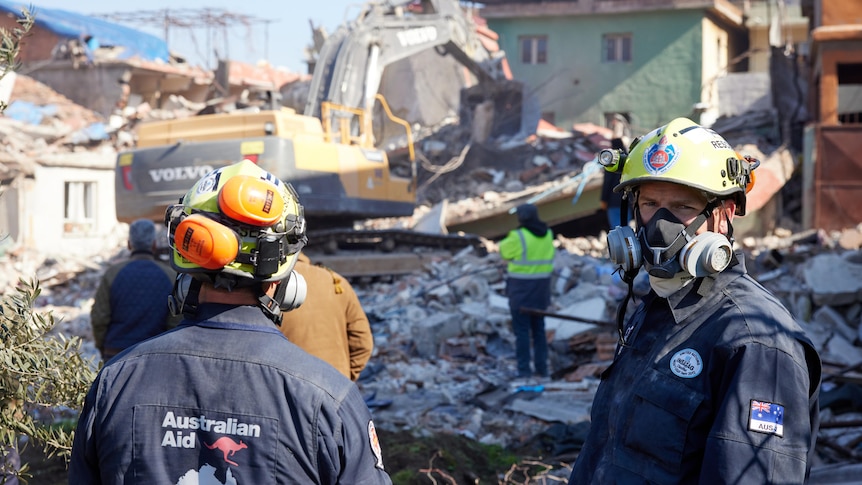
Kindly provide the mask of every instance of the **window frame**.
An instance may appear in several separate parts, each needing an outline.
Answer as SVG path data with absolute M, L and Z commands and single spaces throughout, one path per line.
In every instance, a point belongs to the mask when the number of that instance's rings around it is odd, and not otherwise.
M 520 54 L 519 57 L 521 64 L 531 65 L 548 64 L 548 35 L 523 35 L 518 38 Z M 526 42 L 529 42 L 529 49 L 526 48 Z
M 602 63 L 628 63 L 633 61 L 633 34 L 629 32 L 624 33 L 607 33 L 602 35 Z M 608 42 L 613 42 L 612 49 Z M 611 52 L 613 52 L 613 57 L 611 58 Z
M 97 188 L 97 182 L 90 180 L 66 180 L 64 184 L 63 231 L 68 235 L 81 235 L 93 232 L 96 226 Z

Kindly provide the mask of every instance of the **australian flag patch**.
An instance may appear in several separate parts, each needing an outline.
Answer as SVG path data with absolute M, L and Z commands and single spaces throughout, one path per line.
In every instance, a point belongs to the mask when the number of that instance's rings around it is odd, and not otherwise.
M 783 428 L 784 406 L 777 404 L 763 401 L 751 400 L 749 426 L 749 430 L 769 434 L 773 434 L 783 438 Z

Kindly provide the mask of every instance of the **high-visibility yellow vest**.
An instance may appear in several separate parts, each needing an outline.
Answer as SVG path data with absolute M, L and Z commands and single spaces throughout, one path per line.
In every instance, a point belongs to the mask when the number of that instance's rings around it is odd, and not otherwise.
M 507 270 L 510 277 L 524 279 L 544 278 L 550 276 L 553 271 L 553 261 L 555 250 L 553 243 L 554 237 L 550 228 L 543 237 L 538 237 L 528 230 L 519 228 L 510 232 L 499 244 L 500 253 L 502 258 L 509 261 Z

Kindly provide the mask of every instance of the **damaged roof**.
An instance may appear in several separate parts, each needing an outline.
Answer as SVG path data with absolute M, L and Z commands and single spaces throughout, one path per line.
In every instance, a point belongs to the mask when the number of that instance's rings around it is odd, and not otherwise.
M 167 43 L 156 36 L 98 18 L 65 10 L 35 7 L 16 1 L 0 0 L 0 12 L 9 13 L 19 16 L 24 8 L 30 9 L 35 18 L 35 25 L 52 32 L 60 37 L 80 40 L 83 46 L 88 50 L 100 47 L 124 47 L 118 56 L 119 60 L 137 57 L 146 60 L 169 62 L 170 55 Z

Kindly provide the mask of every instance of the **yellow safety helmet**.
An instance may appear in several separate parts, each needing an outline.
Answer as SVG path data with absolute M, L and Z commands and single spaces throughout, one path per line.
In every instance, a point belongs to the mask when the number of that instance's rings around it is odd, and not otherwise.
M 169 206 L 164 215 L 172 251 L 171 265 L 178 272 L 208 275 L 219 284 L 229 286 L 245 286 L 254 282 L 279 281 L 289 276 L 300 251 L 307 241 L 304 212 L 293 187 L 248 160 L 214 170 L 197 181 L 176 205 Z
M 709 200 L 733 197 L 736 202 L 736 215 L 745 215 L 746 192 L 752 188 L 754 183 L 754 170 L 760 162 L 752 158 L 740 156 L 726 140 L 711 129 L 701 126 L 686 118 L 678 118 L 633 141 L 623 164 L 620 183 L 614 188 L 615 192 L 630 190 L 645 182 L 662 181 L 685 185 L 704 192 Z

